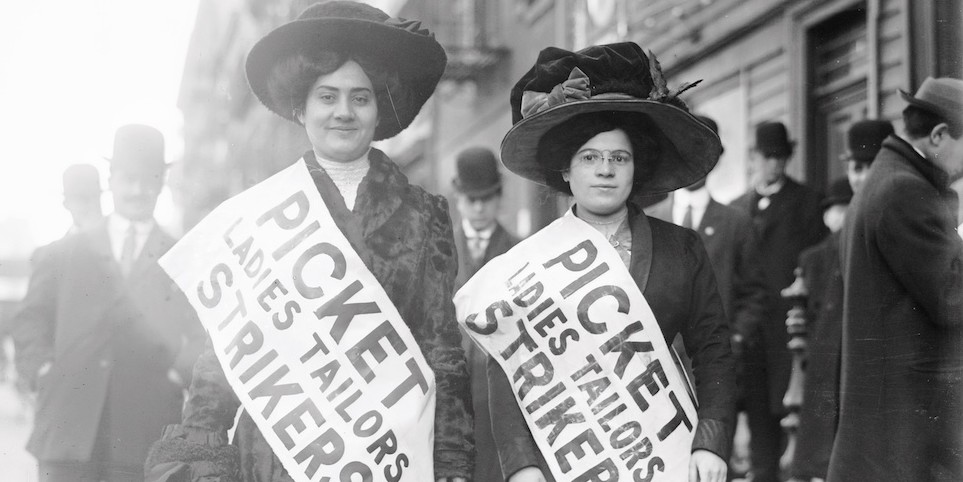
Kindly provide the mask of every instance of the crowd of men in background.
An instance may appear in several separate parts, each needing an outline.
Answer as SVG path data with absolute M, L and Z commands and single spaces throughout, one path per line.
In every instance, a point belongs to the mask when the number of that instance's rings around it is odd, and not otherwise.
M 714 200 L 704 180 L 647 206 L 646 213 L 697 231 L 709 254 L 732 331 L 732 347 L 739 360 L 740 407 L 749 426 L 752 481 L 887 479 L 894 464 L 901 467 L 894 480 L 933 480 L 960 471 L 963 430 L 963 362 L 963 245 L 957 234 L 957 200 L 949 184 L 963 172 L 963 80 L 927 79 L 914 95 L 904 93 L 903 132 L 898 136 L 888 120 L 862 120 L 848 129 L 848 150 L 841 155 L 848 177 L 833 181 L 824 196 L 786 175 L 793 156 L 795 143 L 784 124 L 770 121 L 757 126 L 749 164 L 753 175 L 750 189 L 728 206 Z M 191 366 L 206 338 L 193 310 L 156 262 L 175 241 L 160 228 L 152 216 L 165 176 L 164 139 L 155 128 L 132 124 L 117 131 L 107 179 L 115 211 L 102 215 L 100 175 L 93 165 L 74 165 L 63 172 L 64 205 L 74 219 L 65 237 L 35 251 L 28 292 L 10 326 L 16 345 L 17 372 L 27 390 L 38 392 L 34 430 L 27 447 L 38 460 L 44 480 L 129 480 L 142 478 L 144 454 L 166 424 L 180 421 L 182 394 L 191 379 Z M 457 155 L 455 240 L 459 259 L 458 287 L 487 262 L 519 242 L 498 220 L 502 188 L 497 156 L 486 148 L 472 148 Z M 779 465 L 787 441 L 781 423 L 792 361 L 785 324 L 788 303 L 779 293 L 793 282 L 798 267 L 808 289 L 809 357 L 797 452 L 792 468 Z M 475 410 L 477 457 L 475 481 L 503 481 L 491 432 L 487 382 L 488 358 L 465 338 Z M 893 426 L 917 441 L 892 440 Z M 705 116 L 700 119 L 717 133 L 721 125 Z M 734 466 L 729 479 L 742 474 Z

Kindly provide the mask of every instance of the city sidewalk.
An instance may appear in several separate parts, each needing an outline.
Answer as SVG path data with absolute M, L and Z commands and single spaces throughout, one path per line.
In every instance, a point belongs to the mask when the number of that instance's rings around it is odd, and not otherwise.
M 37 466 L 35 460 L 24 448 L 31 429 L 32 421 L 32 410 L 20 397 L 9 378 L 6 378 L 0 385 L 0 465 L 3 469 L 3 479 L 13 482 L 37 482 Z

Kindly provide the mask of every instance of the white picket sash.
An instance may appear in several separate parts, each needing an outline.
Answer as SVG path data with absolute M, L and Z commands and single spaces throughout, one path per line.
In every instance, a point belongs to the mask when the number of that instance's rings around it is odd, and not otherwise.
M 652 311 L 616 251 L 602 235 L 570 212 L 487 264 L 454 295 L 458 322 L 479 346 L 495 358 L 509 378 L 516 399 L 539 448 L 557 481 L 657 480 L 666 481 L 687 480 L 690 451 L 697 420 L 697 414 Z
M 368 270 L 334 222 L 302 160 L 223 203 L 179 241 L 159 262 L 198 311 L 231 387 L 295 482 L 352 480 L 433 481 L 433 448 L 436 380 L 406 324 L 372 273 Z

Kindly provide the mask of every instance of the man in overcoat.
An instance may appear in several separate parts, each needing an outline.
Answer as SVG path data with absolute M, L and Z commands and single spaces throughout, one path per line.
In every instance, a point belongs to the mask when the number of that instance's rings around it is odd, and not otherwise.
M 829 468 L 828 481 L 875 480 L 963 481 L 963 302 L 963 243 L 956 232 L 958 196 L 948 185 L 963 175 L 963 79 L 927 78 L 914 96 L 901 92 L 908 105 L 903 111 L 904 137 L 891 136 L 885 140 L 862 189 L 854 197 L 841 237 L 844 296 L 839 423 Z
M 838 412 L 838 379 L 843 296 L 842 276 L 839 259 L 839 236 L 853 192 L 848 178 L 839 178 L 831 184 L 823 201 L 823 219 L 831 234 L 821 242 L 803 251 L 800 256 L 799 265 L 807 292 L 807 338 L 803 402 L 800 412 L 795 455 L 791 469 L 792 476 L 801 480 L 825 479 L 834 436 Z
M 735 358 L 737 375 L 736 380 L 741 393 L 745 384 L 743 355 L 748 344 L 758 345 L 760 325 L 767 317 L 768 295 L 758 254 L 758 241 L 750 218 L 740 210 L 720 203 L 710 195 L 704 179 L 695 184 L 673 192 L 667 199 L 644 209 L 648 215 L 695 230 L 699 234 L 712 264 L 723 306 L 730 324 L 732 336 L 731 344 Z M 696 116 L 716 133 L 719 125 L 710 117 Z M 677 339 L 673 344 L 680 353 L 681 340 Z M 734 464 L 730 469 L 730 475 L 739 471 Z
M 125 481 L 142 479 L 147 449 L 167 424 L 179 420 L 183 390 L 190 377 L 193 361 L 203 345 L 204 333 L 193 309 L 156 262 L 175 242 L 154 222 L 153 213 L 166 168 L 161 132 L 144 125 L 126 125 L 117 130 L 110 166 L 109 185 L 116 210 L 95 226 L 73 233 L 47 246 L 35 260 L 27 294 L 13 324 L 19 372 L 38 391 L 34 429 L 27 448 L 38 459 L 41 481 Z
M 823 219 L 831 234 L 821 242 L 805 250 L 800 256 L 799 266 L 808 292 L 807 305 L 807 334 L 808 338 L 803 395 L 795 456 L 791 472 L 794 477 L 805 480 L 826 478 L 838 416 L 839 365 L 843 310 L 843 294 L 842 273 L 839 258 L 839 237 L 853 193 L 861 189 L 884 139 L 894 132 L 891 122 L 880 120 L 863 120 L 853 124 L 847 132 L 847 152 L 840 157 L 846 166 L 847 176 L 832 182 L 823 203 Z
M 502 185 L 495 154 L 487 148 L 473 147 L 460 152 L 455 163 L 457 174 L 452 183 L 457 196 L 456 206 L 462 221 L 455 226 L 454 235 L 459 264 L 456 282 L 456 291 L 486 263 L 493 258 L 506 252 L 519 241 L 497 221 L 502 193 Z M 472 342 L 468 336 L 463 333 L 463 345 L 468 363 L 475 420 L 476 463 L 473 482 L 503 482 L 496 448 L 492 434 L 487 371 L 488 356 Z
M 754 336 L 766 314 L 766 291 L 757 252 L 758 242 L 749 217 L 738 209 L 722 204 L 710 195 L 704 179 L 695 184 L 673 192 L 667 199 L 644 209 L 648 215 L 697 231 L 704 245 L 715 273 L 718 288 L 732 331 L 733 351 L 739 353 L 750 338 Z M 718 132 L 718 125 L 713 119 L 703 116 L 696 116 L 714 132 Z
M 746 370 L 745 405 L 751 436 L 750 445 L 753 475 L 756 482 L 773 482 L 778 480 L 780 455 L 783 447 L 784 434 L 780 424 L 784 411 L 782 400 L 787 387 L 791 368 L 791 355 L 786 345 L 788 338 L 785 322 L 789 305 L 778 293 L 792 283 L 799 255 L 804 249 L 820 241 L 828 233 L 822 221 L 821 198 L 818 193 L 787 176 L 786 167 L 792 156 L 794 143 L 790 141 L 786 127 L 780 122 L 764 122 L 757 127 L 750 162 L 754 177 L 751 189 L 731 204 L 750 216 L 759 240 L 759 255 L 770 300 L 768 315 L 759 330 L 760 344 L 748 346 L 745 354 Z

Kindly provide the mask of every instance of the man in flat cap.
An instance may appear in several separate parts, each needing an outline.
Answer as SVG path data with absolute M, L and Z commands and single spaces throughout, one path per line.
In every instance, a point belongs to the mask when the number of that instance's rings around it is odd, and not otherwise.
M 900 91 L 908 106 L 903 110 L 904 136 L 891 135 L 885 140 L 862 189 L 854 196 L 842 234 L 841 253 L 844 293 L 839 422 L 829 468 L 828 481 L 891 480 L 963 481 L 963 316 L 963 242 L 956 233 L 958 197 L 949 184 L 963 176 L 963 79 L 927 78 L 914 95 Z
M 455 285 L 456 291 L 491 259 L 506 252 L 519 241 L 497 221 L 502 193 L 502 185 L 496 156 L 491 150 L 483 147 L 472 147 L 459 153 L 456 160 L 456 176 L 453 183 L 457 199 L 456 206 L 462 221 L 453 229 L 459 264 Z M 476 455 L 475 472 L 472 480 L 476 482 L 503 482 L 503 478 L 491 429 L 491 416 L 488 403 L 487 355 L 472 343 L 467 335 L 463 335 L 463 346 L 468 360 L 475 418 L 475 439 Z
M 794 273 L 801 251 L 823 239 L 827 232 L 822 220 L 821 198 L 819 194 L 789 177 L 785 170 L 793 154 L 795 143 L 790 140 L 786 127 L 781 122 L 765 122 L 757 126 L 754 146 L 750 158 L 753 177 L 749 191 L 731 203 L 750 216 L 759 241 L 759 256 L 770 301 L 768 313 L 759 330 L 760 343 L 748 346 L 745 353 L 746 381 L 745 408 L 751 435 L 750 444 L 753 480 L 757 482 L 777 482 L 779 475 L 779 458 L 785 445 L 785 438 L 780 422 L 785 412 L 782 402 L 790 377 L 792 357 L 786 345 L 788 338 L 785 326 L 786 314 L 790 306 L 780 295 L 780 291 L 794 281 Z
M 48 246 L 34 266 L 26 296 L 13 324 L 19 374 L 37 389 L 35 425 L 27 449 L 39 459 L 40 481 L 126 481 L 143 479 L 143 464 L 150 443 L 159 437 L 166 424 L 179 422 L 184 385 L 190 378 L 192 364 L 203 345 L 204 333 L 191 306 L 156 262 L 175 242 L 154 222 L 153 213 L 166 171 L 163 136 L 155 128 L 141 125 L 126 125 L 117 130 L 110 166 L 109 184 L 115 211 L 92 227 L 72 233 Z

